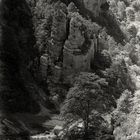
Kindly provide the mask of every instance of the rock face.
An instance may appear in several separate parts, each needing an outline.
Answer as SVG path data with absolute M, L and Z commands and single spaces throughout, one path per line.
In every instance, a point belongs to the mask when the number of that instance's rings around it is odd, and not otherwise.
M 77 74 L 81 71 L 87 71 L 91 70 L 91 63 L 93 63 L 94 58 L 95 48 L 97 48 L 97 35 L 100 28 L 96 23 L 90 21 L 85 19 L 83 15 L 79 14 L 80 9 L 78 3 L 79 3 L 85 7 L 83 1 L 54 1 L 48 1 L 38 0 L 34 12 L 34 22 L 36 41 L 36 45 L 38 49 L 40 54 L 39 59 L 39 69 L 36 74 L 38 78 L 40 83 L 47 87 L 52 100 L 55 99 L 52 97 L 57 97 L 58 104 L 65 96 L 69 87 L 70 83 L 69 77 L 71 77 L 75 74 Z M 68 84 L 68 86 L 63 86 Z
M 52 21 L 51 36 L 51 43 L 50 52 L 52 55 L 50 56 L 54 57 L 54 60 L 52 61 L 60 61 L 57 59 L 60 59 L 62 50 L 63 48 L 63 44 L 66 38 L 66 27 L 67 23 L 66 14 L 67 6 L 62 3 L 57 3 L 54 8 L 54 15 Z
M 94 49 L 97 44 L 96 45 L 97 40 L 95 36 L 100 28 L 94 23 L 89 22 L 89 21 L 84 19 L 81 15 L 78 14 L 78 9 L 74 3 L 72 1 L 68 6 L 68 7 L 63 3 L 58 1 L 52 5 L 48 6 L 49 4 L 45 8 L 51 7 L 52 12 L 47 15 L 51 18 L 48 18 L 52 21 L 51 22 L 47 24 L 46 22 L 44 23 L 47 28 L 43 29 L 47 31 L 47 36 L 49 33 L 49 35 L 46 40 L 48 40 L 48 44 L 47 42 L 42 48 L 44 50 L 42 54 L 40 62 L 41 62 L 41 72 L 43 69 L 43 75 L 47 76 L 48 71 L 50 71 L 55 75 L 52 79 L 60 79 L 62 75 L 64 76 L 72 74 L 79 71 L 85 71 L 90 70 L 90 65 L 93 60 L 94 56 Z M 42 29 L 40 27 L 39 31 L 37 27 L 37 35 Z M 84 2 L 86 6 L 90 5 L 92 4 Z M 50 28 L 51 29 L 48 34 L 48 28 Z M 40 37 L 36 36 L 39 38 L 42 38 L 41 34 Z M 45 12 L 43 18 L 44 19 L 46 15 L 45 16 Z M 42 28 L 42 26 L 41 22 L 39 26 L 41 26 Z M 99 8 L 98 2 L 96 2 Z M 45 62 L 46 63 L 49 62 L 46 66 Z M 99 1 L 100 5 L 102 4 Z
M 95 25 L 90 23 L 86 23 L 87 21 L 83 19 L 82 18 L 78 13 L 73 13 L 71 16 L 69 28 L 69 35 L 67 40 L 65 41 L 63 53 L 63 66 L 64 72 L 67 76 L 67 74 L 71 74 L 75 72 L 82 71 L 86 71 L 90 70 L 90 66 L 92 60 L 93 62 L 95 46 L 96 39 L 94 35 L 96 34 L 96 29 L 95 31 L 96 26 Z
M 101 9 L 102 4 L 106 3 L 106 0 L 66 0 L 68 1 L 46 0 L 48 1 L 43 0 L 29 1 L 29 4 L 33 5 L 32 12 L 26 0 L 13 0 L 15 1 L 7 0 L 1 0 L 0 5 L 0 87 L 0 111 L 4 113 L 4 114 L 22 112 L 31 113 L 35 113 L 39 112 L 40 108 L 40 104 L 46 107 L 47 101 L 47 89 L 52 94 L 50 95 L 55 97 L 55 99 L 52 97 L 55 101 L 57 97 L 56 93 L 66 93 L 65 89 L 60 86 L 64 81 L 63 80 L 68 76 L 73 75 L 82 71 L 87 71 L 91 70 L 91 63 L 93 62 L 94 58 L 95 51 L 97 47 L 97 35 L 100 27 L 95 23 L 85 19 L 83 15 L 79 11 L 82 6 L 93 14 L 94 17 L 99 16 Z M 6 128 L 10 134 L 11 130 L 7 125 Z M 59 96 L 58 98 L 58 105 L 59 103 Z M 33 13 L 34 17 L 31 17 Z M 78 3 L 80 5 L 78 8 Z M 4 130 L 4 135 L 6 132 Z M 39 86 L 42 88 L 41 90 Z M 15 126 L 11 127 L 14 128 Z
M 38 15 L 34 18 L 37 19 L 37 17 L 40 21 L 38 26 L 39 27 L 35 28 L 36 32 L 37 42 L 37 46 L 40 50 L 41 57 L 40 58 L 40 64 L 41 74 L 43 69 L 43 78 L 45 74 L 47 78 L 47 73 L 49 73 L 49 71 L 54 72 L 56 67 L 54 66 L 56 65 L 60 66 L 63 64 L 61 64 L 63 57 L 62 58 L 63 50 L 63 46 L 66 39 L 67 29 L 67 8 L 65 4 L 59 1 L 55 3 L 52 5 L 48 3 L 47 4 L 44 8 L 45 8 L 49 11 L 46 15 L 46 12 L 42 13 L 44 14 L 42 18 L 40 15 Z M 41 6 L 37 6 L 38 9 Z M 43 34 L 40 34 L 40 32 L 43 32 Z M 44 4 L 45 6 L 45 3 L 42 3 L 42 5 Z M 38 3 L 37 5 L 39 5 Z M 45 37 L 44 35 L 45 33 Z

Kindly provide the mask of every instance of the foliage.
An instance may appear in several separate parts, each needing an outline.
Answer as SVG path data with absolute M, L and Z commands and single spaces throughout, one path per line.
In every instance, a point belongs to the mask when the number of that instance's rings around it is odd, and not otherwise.
M 135 10 L 137 13 L 140 9 L 140 1 L 139 0 L 135 0 L 132 2 L 132 6 Z
M 78 12 L 78 9 L 72 1 L 68 6 L 68 12 Z
M 132 105 L 131 103 L 132 97 L 132 93 L 130 91 L 126 90 L 122 93 L 121 97 L 117 100 L 117 110 L 122 112 L 129 113 L 131 109 Z
M 140 21 L 140 11 L 139 11 L 135 13 L 135 15 L 136 21 Z
M 110 7 L 111 11 L 115 14 L 117 14 L 117 1 L 113 0 L 110 0 Z
M 131 59 L 133 64 L 138 64 L 136 65 L 140 66 L 140 56 L 139 58 L 140 49 L 138 43 L 137 45 L 135 45 L 129 55 Z
M 114 110 L 112 116 L 113 114 L 113 119 L 115 128 L 114 133 L 115 136 L 118 140 L 121 137 L 125 137 L 125 139 L 127 139 L 126 136 L 130 134 L 132 130 L 128 128 L 131 127 L 134 125 L 134 118 L 133 118 L 134 116 L 130 114 L 129 114 L 132 110 L 132 93 L 130 91 L 126 90 L 125 90 L 117 101 L 117 108 Z
M 131 21 L 135 21 L 135 12 L 133 8 L 131 7 L 127 7 L 126 10 L 126 14 L 128 22 Z
M 90 119 L 91 114 L 94 109 L 96 110 L 98 105 L 99 105 L 100 100 L 101 100 L 104 93 L 104 89 L 107 85 L 107 81 L 106 83 L 105 79 L 101 78 L 93 73 L 89 73 L 83 72 L 76 79 L 74 85 L 69 91 L 63 107 L 62 108 L 62 113 L 66 118 L 70 115 L 73 119 L 79 118 L 83 120 L 84 122 L 84 131 L 86 136 L 87 134 L 89 129 Z
M 50 46 L 50 42 L 49 44 L 48 40 L 51 34 L 51 30 L 52 20 L 53 9 L 52 5 L 50 5 L 46 3 L 43 1 L 39 0 L 36 5 L 34 12 L 34 21 L 36 40 L 37 38 L 36 43 L 36 44 L 38 47 L 40 52 L 41 52 L 45 51 L 48 46 Z
M 88 112 L 89 113 L 91 113 L 92 109 L 96 106 L 96 102 L 98 102 L 98 97 L 95 96 L 98 94 L 103 94 L 103 91 L 102 86 L 107 86 L 105 79 L 99 78 L 100 77 L 96 75 L 91 73 L 82 73 L 76 78 L 75 82 L 74 87 L 69 90 L 64 106 L 62 110 L 63 112 L 64 110 L 63 114 L 66 114 L 71 113 L 78 117 L 82 118 L 84 121 Z M 87 113 L 87 108 L 89 110 Z
M 118 4 L 118 15 L 122 21 L 123 19 L 124 21 L 125 15 L 126 17 L 125 12 L 126 6 L 124 2 L 123 1 L 119 1 Z
M 110 67 L 112 62 L 111 57 L 108 51 L 106 50 L 102 50 L 101 52 L 97 52 L 94 57 L 94 61 L 92 65 L 91 66 L 94 70 L 98 70 L 98 69 L 102 70 L 106 70 L 105 69 Z
M 131 24 L 127 27 L 127 30 L 130 36 L 130 38 L 135 38 L 137 34 L 137 27 L 136 29 L 135 25 Z
M 135 85 L 132 81 L 129 70 L 124 60 L 125 59 L 119 58 L 119 60 L 115 62 L 113 62 L 110 68 L 106 70 L 106 75 L 108 76 L 106 76 L 109 87 L 108 85 L 108 92 L 113 95 L 115 99 L 119 98 L 122 92 L 125 90 L 129 89 L 130 91 L 134 91 L 135 87 Z

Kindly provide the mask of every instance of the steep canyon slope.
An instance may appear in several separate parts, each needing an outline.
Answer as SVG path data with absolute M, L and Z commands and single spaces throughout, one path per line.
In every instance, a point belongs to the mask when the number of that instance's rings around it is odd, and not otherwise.
M 17 136 L 26 135 L 43 132 L 50 129 L 48 126 L 48 119 L 53 119 L 53 117 L 60 116 L 61 108 L 64 108 L 65 113 L 65 103 L 69 98 L 72 92 L 75 92 L 74 97 L 78 93 L 85 91 L 82 95 L 84 95 L 87 91 L 93 94 L 95 99 L 95 104 L 98 100 L 98 105 L 95 105 L 89 115 L 93 120 L 89 123 L 93 127 L 88 126 L 86 131 L 90 130 L 88 136 L 90 136 L 91 128 L 93 133 L 91 135 L 98 139 L 104 140 L 107 139 L 114 139 L 113 132 L 116 126 L 112 121 L 112 112 L 117 106 L 116 101 L 124 91 L 128 90 L 133 93 L 135 90 L 135 85 L 132 79 L 131 72 L 129 68 L 130 60 L 131 59 L 137 60 L 135 50 L 129 56 L 129 48 L 132 44 L 127 44 L 129 37 L 122 28 L 122 23 L 119 22 L 111 6 L 112 3 L 105 0 L 11 0 L 1 0 L 0 5 L 0 87 L 0 118 L 1 122 L 0 127 L 0 134 L 11 139 L 10 135 Z M 52 130 L 57 123 L 50 126 Z M 98 124 L 93 123 L 97 119 L 99 120 Z M 80 117 L 74 116 L 79 122 Z M 75 89 L 80 91 L 76 93 Z M 69 131 L 68 135 L 72 133 Z

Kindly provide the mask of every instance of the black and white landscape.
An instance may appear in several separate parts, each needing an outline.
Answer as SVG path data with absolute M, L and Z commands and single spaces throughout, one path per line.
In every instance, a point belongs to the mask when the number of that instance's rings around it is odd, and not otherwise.
M 140 140 L 140 0 L 0 0 L 0 140 Z

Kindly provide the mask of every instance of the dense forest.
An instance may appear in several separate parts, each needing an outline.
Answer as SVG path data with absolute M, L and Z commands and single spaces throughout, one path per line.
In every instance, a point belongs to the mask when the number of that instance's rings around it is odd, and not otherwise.
M 140 134 L 140 70 L 140 0 L 1 0 L 0 3 L 0 139 L 5 140 L 62 140 L 140 140 Z

